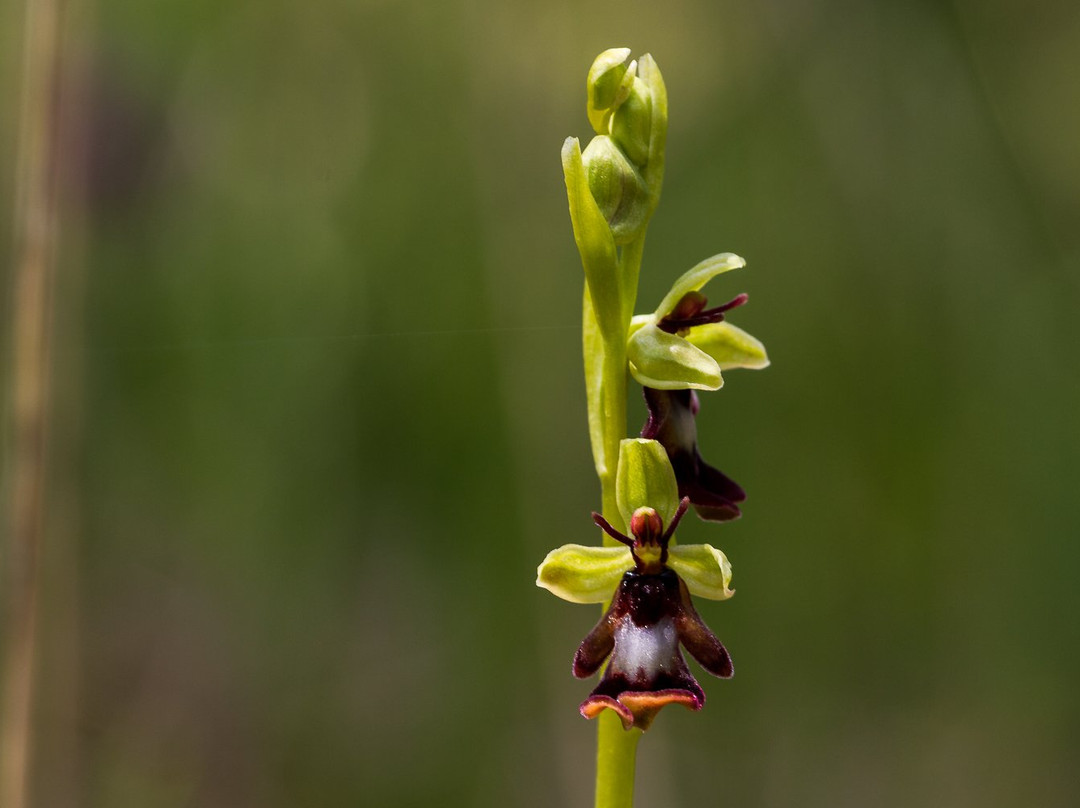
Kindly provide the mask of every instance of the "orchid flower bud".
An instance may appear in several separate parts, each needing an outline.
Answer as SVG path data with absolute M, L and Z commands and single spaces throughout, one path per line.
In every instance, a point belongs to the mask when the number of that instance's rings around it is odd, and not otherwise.
M 610 118 L 615 109 L 623 102 L 629 91 L 629 86 L 636 74 L 636 62 L 625 62 L 632 51 L 628 48 L 614 48 L 602 52 L 595 60 L 589 71 L 587 79 L 587 114 L 596 134 L 608 134 Z
M 635 77 L 626 98 L 615 110 L 611 119 L 611 136 L 637 168 L 642 168 L 648 163 L 652 120 L 652 92 L 642 79 Z
M 582 154 L 583 161 L 590 190 L 609 226 L 616 244 L 625 244 L 639 236 L 647 223 L 652 207 L 649 191 L 641 175 L 610 136 L 599 135 L 593 138 Z

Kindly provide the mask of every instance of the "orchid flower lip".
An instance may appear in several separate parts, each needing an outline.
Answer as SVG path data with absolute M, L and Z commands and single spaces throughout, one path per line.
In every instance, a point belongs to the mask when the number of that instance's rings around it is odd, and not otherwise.
M 694 609 L 686 584 L 674 570 L 664 566 L 657 571 L 628 571 L 623 575 L 609 608 L 591 632 L 585 637 L 574 656 L 573 673 L 578 678 L 590 677 L 607 660 L 607 665 L 599 682 L 579 708 L 585 718 L 595 718 L 605 709 L 611 709 L 619 716 L 625 728 L 647 729 L 663 705 L 678 703 L 697 711 L 705 704 L 705 694 L 689 669 L 680 650 L 681 645 L 710 673 L 721 678 L 729 678 L 734 674 L 730 655 Z

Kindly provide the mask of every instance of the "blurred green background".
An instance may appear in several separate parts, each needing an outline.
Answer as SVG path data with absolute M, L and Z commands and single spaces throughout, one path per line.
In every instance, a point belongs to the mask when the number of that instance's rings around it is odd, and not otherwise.
M 718 299 L 749 291 L 752 303 L 732 318 L 769 346 L 771 369 L 729 373 L 724 391 L 702 398 L 702 454 L 749 489 L 744 519 L 718 528 L 688 519 L 680 539 L 720 545 L 733 561 L 737 598 L 699 607 L 737 661 L 733 682 L 701 678 L 710 700 L 703 714 L 668 709 L 640 746 L 638 806 L 1073 806 L 1080 803 L 1080 544 L 1080 7 L 1074 2 L 824 2 L 506 3 L 496 0 L 263 2 L 73 0 L 66 22 L 64 239 L 58 268 L 53 425 L 34 791 L 36 806 L 102 806 L 590 806 L 594 728 L 575 712 L 591 685 L 570 677 L 570 655 L 598 615 L 533 587 L 535 566 L 554 545 L 597 540 L 588 515 L 599 503 L 587 439 L 579 341 L 581 269 L 572 239 L 558 155 L 564 136 L 587 136 L 583 77 L 597 52 L 621 44 L 656 56 L 669 87 L 671 118 L 664 197 L 649 233 L 638 309 L 651 309 L 676 275 L 716 251 L 739 252 L 750 268 L 717 281 Z M 13 151 L 22 30 L 21 3 L 0 11 L 2 254 L 11 255 Z

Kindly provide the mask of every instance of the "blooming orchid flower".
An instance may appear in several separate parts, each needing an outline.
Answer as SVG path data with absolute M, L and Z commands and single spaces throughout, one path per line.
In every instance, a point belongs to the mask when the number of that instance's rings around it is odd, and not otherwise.
M 748 296 L 741 294 L 721 306 L 707 309 L 707 299 L 700 291 L 714 276 L 746 266 L 742 257 L 729 253 L 722 253 L 703 261 L 678 278 L 652 314 L 635 316 L 631 322 L 627 351 L 630 372 L 637 381 L 645 387 L 661 390 L 716 390 L 723 386 L 722 370 L 738 368 L 765 368 L 769 363 L 764 346 L 753 336 L 724 321 L 725 313 L 746 303 Z
M 633 539 L 617 531 L 597 513 L 593 518 L 607 534 L 629 547 L 636 567 L 623 574 L 610 607 L 580 645 L 573 659 L 573 674 L 581 679 L 594 674 L 607 657 L 611 659 L 600 681 L 580 707 L 581 714 L 592 719 L 608 708 L 617 713 L 625 728 L 647 729 L 660 709 L 668 703 L 680 703 L 693 710 L 701 710 L 706 696 L 689 670 L 679 648 L 680 644 L 709 672 L 721 678 L 733 677 L 732 659 L 721 642 L 703 622 L 693 606 L 686 583 L 667 565 L 669 541 L 690 500 L 684 498 L 666 531 L 656 510 L 646 506 L 636 510 L 630 522 Z
M 746 498 L 741 486 L 702 460 L 697 445 L 696 417 L 700 404 L 695 390 L 718 390 L 723 384 L 721 371 L 737 368 L 762 369 L 770 364 L 764 346 L 756 338 L 725 321 L 726 313 L 746 303 L 749 297 L 742 293 L 721 306 L 707 308 L 707 299 L 701 290 L 714 276 L 745 266 L 745 261 L 735 254 L 723 253 L 705 260 L 677 279 L 654 313 L 633 318 L 627 349 L 630 371 L 643 386 L 650 416 L 640 435 L 662 443 L 674 468 L 680 496 L 688 496 L 700 517 L 712 521 L 727 521 L 742 515 L 737 504 Z
M 573 672 L 579 679 L 592 675 L 609 659 L 601 680 L 579 708 L 584 717 L 594 718 L 607 708 L 618 714 L 625 728 L 648 729 L 661 707 L 676 702 L 696 711 L 703 707 L 706 695 L 689 670 L 679 649 L 680 644 L 712 674 L 729 679 L 733 672 L 730 655 L 693 608 L 691 594 L 720 601 L 731 597 L 731 566 L 722 552 L 708 545 L 676 545 L 673 533 L 690 502 L 685 498 L 679 501 L 674 473 L 663 447 L 654 440 L 633 439 L 622 442 L 616 484 L 620 514 L 631 529 L 628 537 L 597 513 L 593 520 L 604 530 L 609 547 L 566 545 L 551 552 L 538 569 L 537 584 L 564 599 L 580 603 L 610 603 L 604 615 L 580 645 L 574 657 Z

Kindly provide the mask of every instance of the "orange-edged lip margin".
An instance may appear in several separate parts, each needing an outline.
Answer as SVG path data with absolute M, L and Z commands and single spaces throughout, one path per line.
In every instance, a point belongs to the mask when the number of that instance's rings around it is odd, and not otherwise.
M 686 689 L 669 689 L 657 691 L 624 691 L 616 699 L 606 695 L 594 695 L 585 700 L 580 707 L 580 714 L 588 719 L 596 718 L 605 709 L 611 709 L 618 715 L 625 729 L 636 727 L 643 730 L 648 729 L 659 710 L 668 704 L 677 703 L 695 711 L 700 710 L 705 701 Z

